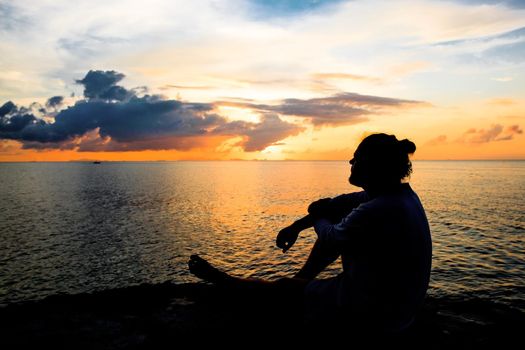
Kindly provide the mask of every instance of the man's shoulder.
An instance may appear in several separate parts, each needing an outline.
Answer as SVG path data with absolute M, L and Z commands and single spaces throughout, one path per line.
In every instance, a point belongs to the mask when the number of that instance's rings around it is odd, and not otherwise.
M 390 215 L 396 215 L 403 212 L 407 207 L 411 207 L 412 204 L 417 197 L 414 191 L 408 186 L 403 186 L 401 191 L 396 192 L 371 198 L 359 205 L 358 209 L 363 210 L 372 210 L 379 214 L 384 213 Z
M 358 204 L 369 201 L 371 199 L 365 191 L 356 191 L 358 192 L 354 192 L 342 194 L 333 198 L 332 200 L 338 202 L 336 201 L 345 202 L 353 202 Z

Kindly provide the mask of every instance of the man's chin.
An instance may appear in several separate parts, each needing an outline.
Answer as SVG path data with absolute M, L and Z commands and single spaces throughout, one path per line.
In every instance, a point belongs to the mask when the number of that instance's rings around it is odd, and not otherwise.
M 360 181 L 356 181 L 356 179 L 354 177 L 350 176 L 348 180 L 350 184 L 358 187 L 362 187 L 362 185 L 358 182 Z

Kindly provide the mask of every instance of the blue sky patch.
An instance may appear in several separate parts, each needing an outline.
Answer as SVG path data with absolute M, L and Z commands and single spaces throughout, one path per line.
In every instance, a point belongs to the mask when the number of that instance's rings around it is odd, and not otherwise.
M 259 19 L 287 17 L 300 15 L 311 12 L 325 9 L 330 6 L 339 4 L 345 2 L 345 0 L 250 0 L 250 3 L 253 8 L 253 13 L 254 17 Z

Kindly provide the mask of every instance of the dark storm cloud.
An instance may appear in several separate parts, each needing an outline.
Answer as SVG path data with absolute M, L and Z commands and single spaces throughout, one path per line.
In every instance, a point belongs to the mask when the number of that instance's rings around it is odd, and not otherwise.
M 37 104 L 33 103 L 30 108 L 20 107 L 17 107 L 13 102 L 9 101 L 0 106 L 0 139 L 16 139 L 20 133 L 27 128 L 31 128 L 35 125 L 45 124 L 45 122 L 35 117 L 31 112 Z
M 133 93 L 120 86 L 111 86 L 111 87 L 103 92 L 98 96 L 102 99 L 108 100 L 112 100 L 123 101 L 129 98 L 134 95 Z
M 56 108 L 60 106 L 63 103 L 64 97 L 60 96 L 56 96 L 49 98 L 46 103 L 46 107 L 51 108 Z
M 274 105 L 259 104 L 236 102 L 218 102 L 221 104 L 249 108 L 263 112 L 272 112 L 284 115 L 309 118 L 312 123 L 316 126 L 329 125 L 340 125 L 353 124 L 367 120 L 366 116 L 373 113 L 378 113 L 381 109 L 392 107 L 397 108 L 412 105 L 422 104 L 424 102 L 366 95 L 362 95 L 355 93 L 342 93 L 330 97 L 307 99 L 285 99 L 280 104 Z
M 185 135 L 184 136 L 205 134 L 207 128 L 213 127 L 222 122 L 223 118 L 215 115 L 203 113 L 211 109 L 211 105 L 206 106 L 187 104 L 174 100 L 159 100 L 148 96 L 143 98 L 134 97 L 129 102 L 117 103 L 109 103 L 105 101 L 81 101 L 57 114 L 54 123 L 49 123 L 37 119 L 32 115 L 14 115 L 0 127 L 0 137 L 14 139 L 22 141 L 35 141 L 45 143 L 61 142 L 72 138 L 81 136 L 92 129 L 99 128 L 101 137 L 109 137 L 119 142 L 128 142 L 138 139 L 145 139 L 170 135 L 175 136 Z M 17 129 L 13 129 L 15 122 Z M 8 133 L 3 131 L 17 131 Z M 21 124 L 23 119 L 25 125 Z
M 10 113 L 16 111 L 16 105 L 11 101 L 9 101 L 5 103 L 0 107 L 0 118 L 1 118 Z
M 7 139 L 17 139 L 18 135 L 24 131 L 29 129 L 37 125 L 41 126 L 46 123 L 36 118 L 33 114 L 22 113 L 20 114 L 15 114 L 9 118 L 3 117 L 0 118 L 0 137 Z
M 214 103 L 192 103 L 169 99 L 158 95 L 137 96 L 137 93 L 148 91 L 145 87 L 129 90 L 117 84 L 125 75 L 114 71 L 90 71 L 83 79 L 76 81 L 85 87 L 84 94 L 86 98 L 60 111 L 55 110 L 64 102 L 61 96 L 51 97 L 46 103 L 47 108 L 55 108 L 53 122 L 37 117 L 38 113 L 46 114 L 46 110 L 37 103 L 33 103 L 29 108 L 18 107 L 9 101 L 0 107 L 0 139 L 8 139 L 20 141 L 24 149 L 75 149 L 79 151 L 124 151 L 154 149 L 173 149 L 186 150 L 205 143 L 207 136 L 243 137 L 241 144 L 248 151 L 262 150 L 267 146 L 303 130 L 297 125 L 283 121 L 277 116 L 262 116 L 260 123 L 232 122 L 214 112 Z
M 84 85 L 84 96 L 87 98 L 100 98 L 111 99 L 107 97 L 122 96 L 122 87 L 116 85 L 116 83 L 123 79 L 126 75 L 113 71 L 105 71 L 95 70 L 97 71 L 90 70 L 84 78 L 80 80 L 76 80 L 77 83 Z
M 35 108 L 17 108 L 11 101 L 0 107 L 0 138 L 17 140 L 23 142 L 25 148 L 64 148 L 63 143 L 82 136 L 95 129 L 99 130 L 100 137 L 104 138 L 108 137 L 117 142 L 131 142 L 169 136 L 190 136 L 206 134 L 208 129 L 225 123 L 225 119 L 209 112 L 214 108 L 212 104 L 185 103 L 175 100 L 168 100 L 156 95 L 137 97 L 136 92 L 145 89 L 129 90 L 115 84 L 124 78 L 123 74 L 113 71 L 94 71 L 90 70 L 84 78 L 76 81 L 84 86 L 85 99 L 79 101 L 74 105 L 58 112 L 54 117 L 54 122 L 48 122 L 35 116 L 32 112 Z M 46 107 L 58 107 L 63 101 L 62 96 L 54 96 L 47 100 Z

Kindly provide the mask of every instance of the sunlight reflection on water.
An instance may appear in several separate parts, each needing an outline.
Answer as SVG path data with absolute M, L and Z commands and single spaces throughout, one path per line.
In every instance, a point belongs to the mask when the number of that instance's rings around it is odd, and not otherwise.
M 60 292 L 75 293 L 142 283 L 172 280 L 179 282 L 197 281 L 187 272 L 186 263 L 190 254 L 198 253 L 238 276 L 274 278 L 291 275 L 299 269 L 315 239 L 313 230 L 305 231 L 292 250 L 284 254 L 274 245 L 275 234 L 283 227 L 304 214 L 309 203 L 315 199 L 358 190 L 348 184 L 349 167 L 347 162 L 293 162 L 170 162 L 148 163 L 44 163 L 0 164 L 0 235 L 0 302 L 39 298 Z M 474 293 L 497 297 L 506 302 L 523 304 L 523 289 L 525 278 L 524 235 L 525 161 L 459 162 L 415 161 L 411 183 L 425 206 L 433 235 L 434 251 L 431 293 Z M 323 276 L 339 273 L 339 264 L 334 264 Z

